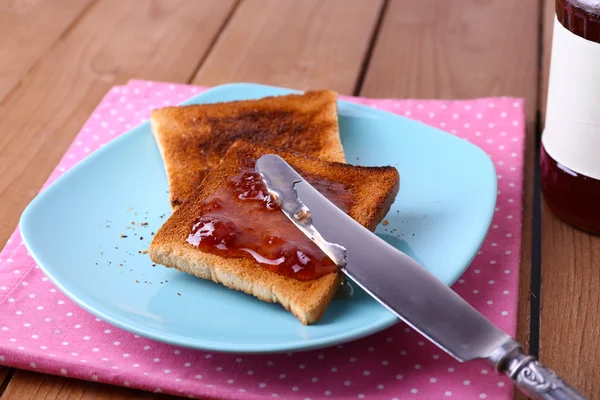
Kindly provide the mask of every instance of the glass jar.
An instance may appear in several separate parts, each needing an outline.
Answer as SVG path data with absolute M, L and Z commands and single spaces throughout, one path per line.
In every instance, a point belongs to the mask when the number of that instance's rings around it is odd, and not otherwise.
M 583 230 L 600 235 L 600 0 L 556 0 L 556 5 L 545 128 L 542 137 L 541 162 L 541 177 L 542 189 L 546 202 L 554 214 L 571 224 Z

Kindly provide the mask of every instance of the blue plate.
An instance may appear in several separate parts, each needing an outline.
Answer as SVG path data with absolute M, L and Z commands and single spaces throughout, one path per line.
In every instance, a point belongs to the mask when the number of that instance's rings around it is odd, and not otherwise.
M 148 248 L 152 231 L 156 231 L 170 214 L 167 180 L 163 164 L 147 121 L 92 154 L 57 180 L 33 200 L 21 217 L 21 233 L 30 253 L 58 288 L 83 308 L 112 324 L 140 335 L 177 345 L 216 351 L 254 353 L 304 350 L 327 346 L 363 337 L 395 324 L 398 319 L 360 289 L 352 298 L 336 298 L 320 322 L 312 326 L 304 326 L 291 314 L 278 305 L 262 302 L 250 296 L 172 269 L 156 266 L 140 250 Z M 377 233 L 420 263 L 448 285 L 454 283 L 473 259 L 486 234 L 494 211 L 496 195 L 496 174 L 492 163 L 484 152 L 472 144 L 420 123 L 375 109 L 339 101 L 339 120 L 342 142 L 349 163 L 372 166 L 391 165 L 397 168 L 401 177 L 400 191 L 387 217 L 389 224 L 378 227 Z M 211 89 L 189 100 L 186 104 L 220 102 L 296 92 L 288 89 L 251 84 L 228 84 Z M 149 224 L 136 230 L 126 229 L 132 222 Z

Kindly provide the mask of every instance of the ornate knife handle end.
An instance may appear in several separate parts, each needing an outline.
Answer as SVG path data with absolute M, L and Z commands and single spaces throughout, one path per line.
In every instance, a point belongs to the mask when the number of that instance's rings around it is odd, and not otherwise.
M 500 369 L 513 380 L 517 387 L 532 399 L 539 400 L 587 400 L 588 398 L 569 385 L 563 380 L 553 371 L 539 363 L 534 357 L 527 355 L 519 348 L 509 353 L 504 360 Z

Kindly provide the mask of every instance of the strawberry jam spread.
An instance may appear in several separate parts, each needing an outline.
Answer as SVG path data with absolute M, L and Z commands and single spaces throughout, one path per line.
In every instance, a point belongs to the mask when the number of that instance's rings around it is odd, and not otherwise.
M 337 269 L 334 263 L 287 218 L 276 203 L 270 197 L 263 181 L 258 172 L 248 169 L 219 189 L 201 204 L 199 216 L 194 220 L 187 242 L 205 252 L 225 257 L 251 258 L 263 267 L 282 275 L 300 280 L 311 280 L 332 272 Z M 351 202 L 351 195 L 342 184 L 316 179 L 308 179 L 309 183 L 344 211 L 348 212 Z

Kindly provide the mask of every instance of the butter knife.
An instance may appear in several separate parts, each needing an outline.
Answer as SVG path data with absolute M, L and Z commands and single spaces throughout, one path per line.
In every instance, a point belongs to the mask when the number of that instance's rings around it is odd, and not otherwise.
M 500 373 L 504 373 L 510 377 L 517 387 L 532 399 L 549 400 L 583 400 L 584 396 L 533 357 L 525 353 L 520 343 L 494 325 L 447 286 L 411 258 L 395 248 L 355 221 L 316 190 L 282 158 L 273 154 L 267 154 L 257 160 L 255 169 L 260 173 L 272 198 L 278 203 L 286 216 L 336 264 L 345 275 L 406 323 L 460 362 L 482 359 L 490 364 Z

